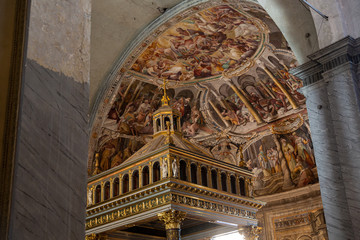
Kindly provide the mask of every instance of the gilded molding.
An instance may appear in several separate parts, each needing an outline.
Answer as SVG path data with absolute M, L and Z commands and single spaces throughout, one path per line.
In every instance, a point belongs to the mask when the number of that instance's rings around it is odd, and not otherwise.
M 171 210 L 164 212 L 158 213 L 157 215 L 160 221 L 164 222 L 166 230 L 171 229 L 180 229 L 181 222 L 185 219 L 186 215 L 186 212 L 179 211 L 172 209 Z
M 248 198 L 243 198 L 239 196 L 225 192 L 220 191 L 214 192 L 205 187 L 200 188 L 194 184 L 193 186 L 185 185 L 190 183 L 179 180 L 173 179 L 172 182 L 165 182 L 161 185 L 157 185 L 143 190 L 134 194 L 130 194 L 125 197 L 121 196 L 97 206 L 93 206 L 88 208 L 87 212 L 86 229 L 90 229 L 128 217 L 169 204 L 187 207 L 201 211 L 225 215 L 255 221 L 255 217 L 256 211 L 262 207 L 265 203 Z M 144 199 L 145 196 L 150 196 L 151 192 L 157 192 L 158 195 L 150 198 Z M 175 192 L 168 192 L 169 188 Z M 163 189 L 167 193 L 160 193 Z M 132 204 L 132 202 L 137 202 Z
M 101 215 L 92 217 L 88 217 L 86 221 L 86 229 L 90 229 L 95 227 L 109 223 L 134 215 L 165 205 L 171 203 L 171 194 L 167 193 L 160 196 L 154 197 L 122 208 L 118 206 L 115 206 L 114 210 L 113 210 Z M 119 205 L 121 204 L 116 204 Z

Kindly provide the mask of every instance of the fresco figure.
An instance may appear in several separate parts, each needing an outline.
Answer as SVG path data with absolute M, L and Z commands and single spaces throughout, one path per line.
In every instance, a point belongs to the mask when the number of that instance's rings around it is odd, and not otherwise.
M 105 171 L 109 169 L 110 165 L 110 160 L 111 156 L 115 153 L 115 147 L 113 146 L 106 146 L 103 151 L 100 163 L 100 167 L 102 171 Z
M 178 170 L 177 161 L 175 158 L 172 163 L 172 167 L 173 177 L 176 178 L 178 177 Z
M 272 83 L 271 86 L 272 91 L 274 92 L 276 96 L 281 102 L 285 112 L 287 111 L 287 106 L 286 97 L 285 95 L 278 86 L 277 87 L 275 83 Z
M 251 92 L 251 94 L 249 98 L 250 101 L 254 107 L 258 112 L 261 116 L 263 118 L 267 118 L 268 116 L 268 114 L 266 110 L 262 107 L 260 103 L 260 98 L 255 94 L 257 93 Z
M 271 168 L 271 172 L 272 174 L 281 172 L 281 168 L 278 157 L 278 152 L 273 148 L 271 148 L 267 150 L 267 157 L 269 161 Z
M 296 162 L 297 162 L 296 166 L 293 171 L 296 176 L 299 176 L 299 180 L 297 186 L 298 187 L 302 187 L 314 182 L 315 181 L 315 177 L 312 171 L 307 167 L 305 167 L 303 162 L 300 156 L 298 155 L 296 158 Z
M 277 149 L 279 159 L 281 166 L 282 171 L 284 175 L 284 180 L 283 187 L 284 189 L 292 187 L 294 185 L 291 178 L 291 174 L 287 163 L 284 155 L 285 155 L 281 149 L 281 145 L 278 139 L 277 135 L 273 134 L 275 135 L 272 135 L 274 142 L 276 146 L 276 151 Z
M 124 149 L 123 156 L 124 161 L 130 157 L 131 157 L 132 153 L 131 145 L 131 141 L 128 146 Z
M 240 121 L 237 114 L 236 114 L 234 110 L 226 109 L 228 110 L 224 110 L 221 114 L 222 114 L 224 119 L 227 120 L 228 120 L 234 125 L 240 125 Z
M 123 155 L 122 151 L 120 151 L 112 158 L 111 163 L 111 168 L 112 168 L 119 165 L 123 162 Z
M 87 198 L 88 206 L 92 205 L 93 203 L 92 199 L 93 197 L 92 189 L 88 189 Z
M 168 174 L 168 171 L 167 158 L 164 158 L 162 162 L 162 178 L 166 178 Z
M 296 135 L 294 135 L 295 139 L 295 154 L 300 157 L 302 161 L 306 163 L 311 169 L 315 164 L 312 159 L 307 147 L 305 146 L 309 143 L 305 139 Z
M 294 153 L 294 149 L 292 145 L 289 143 L 283 138 L 281 140 L 281 144 L 282 150 L 284 154 L 286 160 L 289 168 L 291 173 L 293 171 L 296 165 Z
M 181 21 L 168 29 L 154 42 L 146 49 L 132 66 L 133 70 L 156 77 L 165 77 L 168 79 L 178 81 L 186 81 L 198 78 L 208 77 L 220 74 L 225 70 L 235 69 L 243 64 L 244 60 L 254 55 L 255 52 L 259 45 L 260 36 L 260 32 L 257 26 L 249 19 L 237 11 L 227 6 L 217 6 L 199 12 Z
M 278 151 L 274 148 L 272 148 L 271 159 L 271 163 L 272 161 L 275 167 L 275 173 L 281 173 L 282 171 L 281 166 L 279 160 L 279 155 Z
M 258 160 L 260 165 L 263 170 L 264 176 L 266 177 L 271 175 L 271 167 L 269 162 L 266 156 L 262 145 L 260 145 L 259 150 L 258 156 Z

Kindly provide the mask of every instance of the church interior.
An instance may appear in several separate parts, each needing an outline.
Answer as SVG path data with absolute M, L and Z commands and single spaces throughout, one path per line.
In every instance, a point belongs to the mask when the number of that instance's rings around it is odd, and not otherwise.
M 126 0 L 8 1 L 1 3 L 1 58 L 1 129 L 0 210 L 1 216 L 0 239 L 75 239 L 98 240 L 135 239 L 242 240 L 360 240 L 360 188 L 358 183 L 360 154 L 360 27 L 360 4 L 357 0 L 299 1 L 263 0 Z

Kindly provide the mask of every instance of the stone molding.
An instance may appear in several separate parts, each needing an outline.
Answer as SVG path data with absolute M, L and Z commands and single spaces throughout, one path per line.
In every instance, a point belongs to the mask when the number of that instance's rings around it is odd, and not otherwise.
M 303 81 L 303 85 L 306 86 L 317 82 L 324 79 L 323 74 L 324 73 L 346 63 L 352 63 L 356 65 L 360 62 L 360 38 L 355 39 L 350 36 L 344 38 L 314 53 L 308 56 L 311 61 L 308 62 L 290 70 L 290 73 L 302 79 Z

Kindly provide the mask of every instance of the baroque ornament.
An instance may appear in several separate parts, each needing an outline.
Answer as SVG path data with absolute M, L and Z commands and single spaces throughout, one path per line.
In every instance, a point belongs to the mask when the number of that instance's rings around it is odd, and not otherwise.
M 158 213 L 158 217 L 160 221 L 164 222 L 166 230 L 171 229 L 179 229 L 180 227 L 181 222 L 185 219 L 186 215 L 186 213 L 172 209 L 166 212 Z

